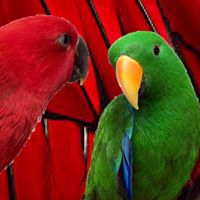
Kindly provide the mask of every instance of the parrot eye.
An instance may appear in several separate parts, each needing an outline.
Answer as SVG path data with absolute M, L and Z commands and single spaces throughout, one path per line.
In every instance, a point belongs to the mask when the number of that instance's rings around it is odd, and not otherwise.
M 159 46 L 156 45 L 153 50 L 154 55 L 158 56 L 160 52 L 160 50 Z
M 65 34 L 61 35 L 59 39 L 59 43 L 62 48 L 66 48 L 68 45 L 70 41 L 70 39 L 69 34 L 68 36 L 65 32 Z

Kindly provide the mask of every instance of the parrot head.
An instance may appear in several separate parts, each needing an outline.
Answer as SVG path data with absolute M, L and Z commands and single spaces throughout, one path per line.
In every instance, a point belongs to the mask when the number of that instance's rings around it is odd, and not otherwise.
M 157 34 L 153 32 L 138 31 L 133 33 L 128 34 L 122 37 L 116 41 L 114 43 L 110 48 L 108 54 L 110 63 L 114 66 L 116 73 L 117 80 L 124 94 L 130 103 L 135 109 L 139 109 L 138 103 L 138 99 L 142 96 L 141 98 L 151 99 L 159 96 L 165 94 L 175 94 L 177 87 L 177 83 L 181 84 L 185 78 L 186 75 L 184 67 L 180 67 L 181 62 L 180 60 L 173 50 L 162 37 Z
M 63 18 L 53 16 L 41 15 L 32 16 L 16 20 L 0 28 L 0 36 L 1 58 L 0 65 L 5 67 L 3 69 L 12 82 L 15 81 L 14 86 L 24 91 L 28 91 L 28 93 L 34 93 L 34 95 L 41 99 L 50 99 L 58 90 L 62 88 L 64 84 L 80 80 L 82 85 L 88 73 L 88 52 L 87 47 L 81 36 L 78 33 L 75 27 L 68 21 Z

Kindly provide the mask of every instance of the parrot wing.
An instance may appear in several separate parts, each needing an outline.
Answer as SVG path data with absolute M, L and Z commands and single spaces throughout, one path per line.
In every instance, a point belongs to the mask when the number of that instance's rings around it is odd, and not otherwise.
M 132 126 L 125 134 L 122 141 L 122 171 L 123 187 L 125 191 L 128 196 L 129 199 L 131 199 L 132 195 L 132 173 L 133 169 L 132 164 L 132 142 L 131 140 L 133 131 Z
M 14 112 L 14 110 L 10 110 L 9 108 L 1 107 L 0 112 L 0 118 L 2 119 L 0 122 L 0 139 L 1 137 L 0 144 L 0 161 L 1 159 L 0 166 L 0 171 L 1 171 L 13 161 L 16 156 L 20 151 L 27 141 L 30 136 L 31 133 L 35 127 L 34 127 L 37 122 L 37 117 L 35 118 L 30 117 L 30 118 L 23 116 L 18 112 Z M 35 107 L 34 105 L 30 114 L 35 113 Z
M 122 158 L 127 163 L 123 165 L 124 169 L 124 174 L 130 173 L 130 153 L 128 149 L 130 145 L 126 145 L 130 142 L 129 140 L 130 134 L 128 134 L 127 127 L 131 127 L 133 122 L 132 121 L 131 113 L 128 106 L 129 104 L 124 96 L 119 96 L 112 101 L 105 110 L 100 120 L 96 134 L 93 151 L 91 165 L 88 177 L 85 195 L 86 199 L 91 199 L 95 196 L 101 199 L 109 199 L 118 194 L 123 196 L 127 196 L 124 190 L 118 183 L 122 182 L 118 177 L 119 170 L 122 163 Z M 128 136 L 128 140 L 127 140 L 126 136 Z

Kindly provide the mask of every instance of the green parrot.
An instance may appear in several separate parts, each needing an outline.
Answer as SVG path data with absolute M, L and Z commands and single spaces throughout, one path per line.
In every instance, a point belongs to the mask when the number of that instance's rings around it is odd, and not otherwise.
M 139 31 L 125 35 L 116 41 L 110 48 L 108 53 L 110 62 L 113 66 L 116 72 L 117 80 L 122 90 L 123 94 L 111 101 L 104 111 L 100 119 L 96 133 L 93 150 L 91 163 L 86 186 L 85 199 L 110 200 L 124 199 L 145 200 L 173 200 L 177 198 L 189 178 L 198 155 L 200 143 L 200 106 L 193 87 L 184 65 L 174 51 L 161 36 L 152 32 Z

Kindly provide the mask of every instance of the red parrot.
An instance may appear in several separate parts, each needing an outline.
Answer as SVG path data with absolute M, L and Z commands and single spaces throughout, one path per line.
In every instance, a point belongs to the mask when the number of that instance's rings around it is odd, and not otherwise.
M 44 120 L 37 127 L 35 132 L 12 166 L 13 171 L 10 170 L 0 176 L 0 200 L 7 200 L 15 197 L 20 200 L 44 200 L 48 199 L 69 200 L 79 200 L 84 190 L 84 173 L 89 167 L 94 134 L 99 115 L 112 98 L 121 92 L 117 84 L 114 73 L 107 59 L 107 51 L 110 45 L 117 39 L 127 33 L 139 30 L 149 30 L 156 31 L 166 39 L 178 52 L 190 74 L 197 92 L 200 91 L 199 77 L 200 71 L 199 64 L 200 60 L 198 54 L 199 45 L 198 40 L 199 24 L 198 12 L 200 4 L 198 0 L 189 1 L 185 0 L 179 0 L 176 2 L 168 0 L 125 0 L 121 1 L 117 0 L 38 0 L 18 0 L 14 2 L 11 0 L 1 0 L 0 5 L 0 24 L 2 25 L 12 20 L 30 15 L 41 13 L 51 14 L 64 17 L 73 23 L 86 41 L 91 55 L 90 71 L 83 88 L 76 84 L 68 84 L 53 98 L 48 107 L 48 113 L 45 114 Z M 192 181 L 196 180 L 200 173 L 200 160 L 192 177 Z M 180 199 L 185 199 L 184 194 Z M 44 130 L 41 124 L 45 125 Z M 83 133 L 87 132 L 87 137 Z
M 37 122 L 39 122 L 49 102 L 55 94 L 63 88 L 66 83 L 72 82 L 80 80 L 82 82 L 85 80 L 88 69 L 88 54 L 86 45 L 83 40 L 79 35 L 75 27 L 68 21 L 62 18 L 44 15 L 37 15 L 16 20 L 0 28 L 0 71 L 1 75 L 0 80 L 0 95 L 1 97 L 0 106 L 0 172 L 9 164 L 10 164 L 25 144 L 30 136 L 31 132 L 35 129 Z

